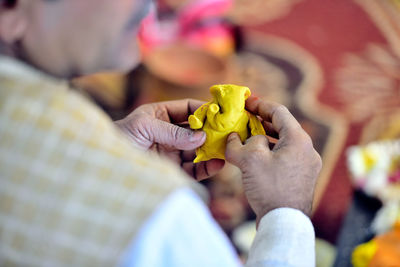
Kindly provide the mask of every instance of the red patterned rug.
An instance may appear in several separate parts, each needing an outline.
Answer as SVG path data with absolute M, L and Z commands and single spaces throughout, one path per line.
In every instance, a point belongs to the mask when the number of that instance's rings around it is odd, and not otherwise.
M 345 162 L 345 151 L 348 146 L 385 137 L 389 130 L 397 127 L 391 119 L 399 116 L 400 108 L 400 8 L 397 1 L 383 0 L 307 0 L 299 1 L 264 1 L 274 3 L 276 7 L 269 10 L 277 12 L 276 16 L 264 16 L 265 22 L 259 25 L 246 25 L 244 29 L 245 35 L 244 51 L 264 57 L 278 69 L 271 71 L 277 86 L 267 92 L 263 88 L 256 93 L 265 94 L 280 102 L 287 104 L 302 122 L 304 127 L 312 136 L 318 150 L 323 157 L 324 167 L 317 187 L 313 220 L 316 227 L 317 235 L 334 243 L 352 196 L 352 188 Z M 252 17 L 256 17 L 258 23 L 264 19 L 260 9 L 246 10 L 241 15 L 235 14 L 244 25 Z

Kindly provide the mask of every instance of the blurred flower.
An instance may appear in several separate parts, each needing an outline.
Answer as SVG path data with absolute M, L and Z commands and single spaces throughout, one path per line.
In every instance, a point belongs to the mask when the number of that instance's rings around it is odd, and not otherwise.
M 377 196 L 381 190 L 387 186 L 389 182 L 388 180 L 391 160 L 391 156 L 388 152 L 390 144 L 385 143 L 372 143 L 364 147 L 356 146 L 350 147 L 348 150 L 348 164 L 355 186 L 362 189 L 366 193 L 371 196 Z
M 393 229 L 383 234 L 377 236 L 370 241 L 366 243 L 360 245 L 355 248 L 352 255 L 352 263 L 354 267 L 383 266 L 400 266 L 400 228 L 397 224 Z
M 380 234 L 385 233 L 393 228 L 393 226 L 400 222 L 400 140 L 394 140 L 392 141 L 383 141 L 375 142 L 362 146 L 354 146 L 349 148 L 347 152 L 348 160 L 348 166 L 354 183 L 356 187 L 362 190 L 368 195 L 380 199 L 384 206 L 378 212 L 372 224 L 372 229 L 375 233 Z M 355 253 L 357 260 L 361 260 L 363 253 L 369 250 L 370 246 L 366 245 L 359 248 Z
M 396 196 L 391 192 L 393 189 L 397 189 L 400 184 L 400 180 L 398 177 L 400 173 L 400 140 L 388 141 L 374 142 L 364 146 L 354 146 L 349 148 L 347 152 L 348 158 L 348 166 L 356 187 L 362 189 L 367 194 L 374 197 L 377 197 L 384 202 L 392 200 L 395 198 L 400 198 L 400 196 Z
M 388 203 L 385 206 L 379 210 L 376 216 L 373 221 L 372 225 L 372 229 L 374 233 L 378 234 L 382 234 L 392 229 L 393 226 L 398 222 L 400 222 L 400 203 L 397 201 L 393 201 Z

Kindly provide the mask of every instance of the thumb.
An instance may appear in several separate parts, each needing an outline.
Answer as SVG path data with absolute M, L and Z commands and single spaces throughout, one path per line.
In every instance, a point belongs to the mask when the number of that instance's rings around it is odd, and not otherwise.
M 225 157 L 227 161 L 237 166 L 239 164 L 241 155 L 240 150 L 242 149 L 243 145 L 239 136 L 237 133 L 232 133 L 228 136 L 227 141 L 226 149 L 225 153 Z
M 149 130 L 149 134 L 152 141 L 161 144 L 171 146 L 177 149 L 182 150 L 191 150 L 197 148 L 202 145 L 205 141 L 206 137 L 205 133 L 201 131 L 194 131 L 190 129 L 183 128 L 167 122 L 159 120 L 153 120 L 149 127 L 152 127 Z

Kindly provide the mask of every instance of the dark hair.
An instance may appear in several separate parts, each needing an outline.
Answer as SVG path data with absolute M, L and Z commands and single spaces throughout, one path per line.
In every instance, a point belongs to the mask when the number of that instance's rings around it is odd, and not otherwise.
M 11 8 L 15 6 L 17 4 L 18 0 L 0 0 L 0 6 L 3 6 L 7 8 Z M 48 1 L 55 1 L 53 0 L 45 0 Z
M 10 8 L 15 6 L 17 2 L 17 0 L 0 0 L 1 5 L 5 7 Z

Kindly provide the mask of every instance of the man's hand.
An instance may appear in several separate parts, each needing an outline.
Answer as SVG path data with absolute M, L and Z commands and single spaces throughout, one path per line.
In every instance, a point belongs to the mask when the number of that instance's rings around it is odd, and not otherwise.
M 246 109 L 262 118 L 267 133 L 279 139 L 274 146 L 270 144 L 266 136 L 257 135 L 250 138 L 243 144 L 236 133 L 231 134 L 227 141 L 226 160 L 240 168 L 243 174 L 243 183 L 245 192 L 250 204 L 257 216 L 258 221 L 271 210 L 282 207 L 288 207 L 298 209 L 309 216 L 311 212 L 315 183 L 322 165 L 320 157 L 313 147 L 312 141 L 289 111 L 284 106 L 251 97 L 246 101 Z
M 191 99 L 181 100 L 164 102 L 142 105 L 125 118 L 114 123 L 128 136 L 135 146 L 145 150 L 152 150 L 169 158 L 178 164 L 190 175 L 199 180 L 205 179 L 217 173 L 224 166 L 224 161 L 216 159 L 205 162 L 201 162 L 197 164 L 192 164 L 195 157 L 195 150 L 205 142 L 206 134 L 201 131 L 194 131 L 177 125 L 187 124 L 188 115 L 192 115 L 194 111 L 203 104 L 203 102 Z

